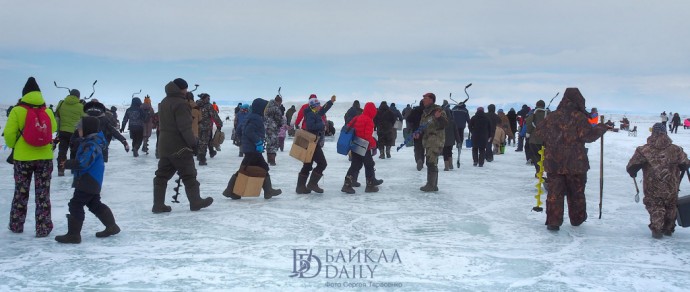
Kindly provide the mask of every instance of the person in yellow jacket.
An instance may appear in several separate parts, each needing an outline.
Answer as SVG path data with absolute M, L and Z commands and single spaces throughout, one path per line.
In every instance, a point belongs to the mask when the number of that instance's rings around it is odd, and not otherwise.
M 50 185 L 53 168 L 53 152 L 51 143 L 38 147 L 28 144 L 21 135 L 21 131 L 24 129 L 27 109 L 22 106 L 15 106 L 11 111 L 4 129 L 4 139 L 7 146 L 13 149 L 14 169 L 15 189 L 10 212 L 9 229 L 15 233 L 22 233 L 27 212 L 29 192 L 33 175 L 35 182 L 36 205 L 35 209 L 36 237 L 45 237 L 49 235 L 53 228 L 51 217 Z M 46 106 L 36 80 L 31 76 L 27 81 L 22 91 L 23 96 L 20 100 L 20 104 L 25 104 L 29 106 Z M 57 128 L 57 124 L 51 109 L 45 109 L 51 121 L 51 129 L 54 134 Z

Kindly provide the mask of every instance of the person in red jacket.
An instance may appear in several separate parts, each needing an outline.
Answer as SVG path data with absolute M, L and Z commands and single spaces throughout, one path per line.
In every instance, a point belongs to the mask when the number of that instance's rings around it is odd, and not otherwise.
M 366 140 L 369 142 L 365 156 L 352 152 L 352 156 L 351 165 L 347 172 L 344 184 L 341 191 L 350 194 L 354 194 L 353 182 L 356 181 L 356 177 L 360 170 L 364 165 L 366 178 L 366 185 L 365 192 L 378 192 L 378 185 L 382 184 L 384 180 L 379 180 L 375 178 L 375 163 L 372 157 L 372 150 L 377 149 L 377 141 L 373 138 L 374 126 L 373 118 L 376 116 L 377 110 L 373 102 L 367 102 L 363 110 L 362 114 L 352 119 L 348 125 L 355 130 L 355 136 Z

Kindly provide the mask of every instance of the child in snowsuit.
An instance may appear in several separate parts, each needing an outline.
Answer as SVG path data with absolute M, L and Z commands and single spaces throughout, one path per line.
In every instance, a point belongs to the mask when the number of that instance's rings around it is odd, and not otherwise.
M 287 135 L 287 131 L 292 127 L 287 122 L 285 117 L 283 117 L 283 124 L 280 128 L 278 136 L 279 142 L 279 148 L 281 152 L 284 151 L 284 145 L 285 139 Z
M 80 243 L 82 238 L 80 234 L 85 216 L 83 208 L 85 206 L 105 225 L 106 229 L 96 233 L 96 237 L 106 237 L 120 233 L 120 228 L 115 222 L 111 209 L 100 201 L 100 194 L 103 180 L 104 166 L 103 151 L 106 145 L 104 136 L 99 130 L 99 121 L 97 117 L 86 116 L 82 120 L 81 140 L 78 147 L 76 158 L 66 161 L 65 167 L 72 170 L 74 175 L 73 186 L 75 190 L 72 198 L 69 203 L 70 214 L 67 214 L 68 224 L 68 234 L 56 236 L 55 240 L 61 243 Z
M 653 127 L 652 133 L 646 144 L 637 148 L 625 169 L 634 179 L 641 168 L 644 174 L 643 185 L 644 198 L 643 202 L 650 215 L 650 222 L 649 227 L 654 238 L 660 238 L 664 235 L 670 236 L 674 233 L 677 208 L 678 190 L 681 174 L 687 170 L 690 163 L 686 154 L 681 147 L 673 144 L 666 132 L 666 127 L 661 123 L 656 123 Z

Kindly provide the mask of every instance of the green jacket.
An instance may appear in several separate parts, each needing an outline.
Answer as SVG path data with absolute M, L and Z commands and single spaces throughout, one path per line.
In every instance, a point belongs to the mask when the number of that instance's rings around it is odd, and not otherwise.
M 549 112 L 548 110 L 541 107 L 537 107 L 532 115 L 527 118 L 525 124 L 527 127 L 526 132 L 529 138 L 529 143 L 532 144 L 543 145 L 543 138 L 534 135 L 536 128 L 545 118 Z
M 15 106 L 11 111 L 4 129 L 4 139 L 7 146 L 14 149 L 14 160 L 20 161 L 53 160 L 53 155 L 52 144 L 39 147 L 32 146 L 25 142 L 24 138 L 20 136 L 20 129 L 24 129 L 27 110 L 23 107 L 19 106 Z M 32 91 L 22 97 L 20 101 L 33 105 L 41 105 L 45 103 L 40 91 Z M 57 124 L 52 111 L 47 107 L 45 110 L 51 120 L 52 132 L 56 132 Z
M 444 110 L 440 106 L 433 104 L 424 108 L 421 120 L 421 124 L 427 124 L 425 130 L 424 128 L 422 141 L 425 148 L 443 148 L 445 143 L 445 128 L 448 124 L 448 118 Z M 441 112 L 441 116 L 439 118 L 435 118 L 434 114 L 437 110 Z
M 79 121 L 84 114 L 83 109 L 83 105 L 77 97 L 72 95 L 69 95 L 63 100 L 59 103 L 56 109 L 56 114 L 59 120 L 59 131 L 69 132 L 72 133 L 76 130 L 76 126 Z

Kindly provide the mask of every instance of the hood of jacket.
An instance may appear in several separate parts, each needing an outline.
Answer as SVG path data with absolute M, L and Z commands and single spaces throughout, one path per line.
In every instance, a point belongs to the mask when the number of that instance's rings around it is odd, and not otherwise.
M 41 92 L 39 91 L 31 91 L 24 95 L 20 100 L 25 103 L 32 105 L 38 106 L 41 105 L 45 105 L 45 101 L 44 100 Z
M 176 84 L 171 81 L 165 86 L 165 90 L 166 96 L 171 97 L 185 98 L 186 97 L 184 93 L 182 91 Z M 134 100 L 133 99 L 132 104 L 134 104 Z M 192 96 L 193 98 L 193 93 Z
M 661 150 L 668 148 L 672 143 L 672 141 L 670 137 L 666 133 L 662 133 L 652 132 L 652 133 L 647 139 L 647 143 L 651 146 L 656 149 Z
M 80 99 L 77 97 L 73 95 L 70 95 L 66 96 L 63 102 L 68 105 L 73 105 L 79 103 L 80 103 Z
M 564 95 L 561 101 L 558 106 L 557 110 L 574 111 L 579 111 L 586 114 L 585 105 L 585 100 L 578 88 L 567 88 L 564 93 Z
M 264 111 L 267 105 L 268 105 L 268 101 L 261 98 L 256 98 L 252 103 L 251 108 L 251 112 L 259 115 L 263 117 L 264 115 Z
M 134 97 L 133 99 L 132 97 L 131 107 L 136 108 L 140 107 L 142 104 L 142 102 L 140 98 L 136 97 Z
M 389 109 L 389 107 L 385 101 L 381 103 L 378 109 L 380 111 L 384 111 Z
M 362 115 L 364 115 L 369 118 L 373 119 L 376 115 L 377 113 L 377 109 L 373 102 L 367 102 L 363 110 Z

